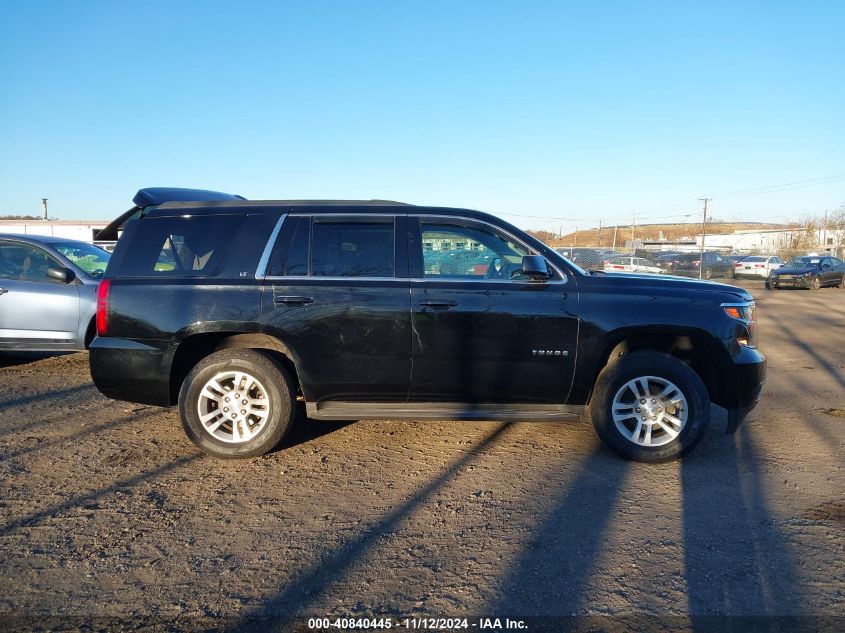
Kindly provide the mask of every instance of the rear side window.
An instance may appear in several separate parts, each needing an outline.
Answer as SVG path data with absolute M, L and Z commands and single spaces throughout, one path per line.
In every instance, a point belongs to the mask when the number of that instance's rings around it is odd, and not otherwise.
M 340 277 L 394 277 L 394 227 L 392 219 L 378 222 L 366 221 L 357 222 L 331 221 L 319 221 L 315 219 L 312 228 L 311 257 L 311 274 L 315 276 Z
M 179 218 L 148 218 L 140 220 L 130 248 L 131 256 L 123 258 L 120 275 L 137 277 L 142 276 L 210 276 L 223 260 L 233 239 L 243 220 L 243 216 L 228 215 Z
M 308 276 L 309 249 L 310 241 L 310 217 L 290 216 L 284 222 L 268 265 L 267 274 L 271 276 Z

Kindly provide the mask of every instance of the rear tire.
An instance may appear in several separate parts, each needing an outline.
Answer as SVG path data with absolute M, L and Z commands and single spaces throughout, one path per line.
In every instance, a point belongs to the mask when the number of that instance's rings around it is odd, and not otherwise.
M 196 446 L 209 455 L 223 459 L 255 457 L 268 452 L 278 444 L 290 428 L 295 416 L 295 392 L 292 382 L 285 369 L 260 352 L 248 349 L 229 349 L 216 352 L 201 360 L 189 373 L 182 385 L 179 396 L 179 407 L 182 424 L 187 435 Z
M 596 432 L 606 445 L 625 458 L 645 462 L 660 462 L 678 458 L 692 450 L 702 438 L 710 420 L 710 403 L 707 391 L 700 377 L 688 366 L 668 354 L 656 352 L 635 352 L 623 356 L 603 369 L 598 378 L 590 405 L 591 415 Z
M 703 275 L 704 280 L 708 280 L 712 279 L 713 274 L 711 268 L 710 270 L 709 268 L 704 270 Z

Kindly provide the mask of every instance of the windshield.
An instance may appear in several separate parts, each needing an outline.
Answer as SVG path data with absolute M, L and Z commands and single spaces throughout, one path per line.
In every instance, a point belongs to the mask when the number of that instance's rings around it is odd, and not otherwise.
M 796 257 L 788 262 L 786 266 L 796 267 L 819 266 L 821 259 L 820 257 Z
M 58 243 L 49 245 L 60 253 L 90 276 L 94 278 L 100 278 L 104 273 L 110 257 L 110 254 L 106 251 L 93 245 L 84 243 Z

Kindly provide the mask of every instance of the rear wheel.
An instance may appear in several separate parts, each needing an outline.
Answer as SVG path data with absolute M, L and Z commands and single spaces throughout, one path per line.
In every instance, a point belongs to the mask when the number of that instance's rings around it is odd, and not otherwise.
M 711 279 L 713 275 L 711 269 L 708 268 L 703 271 L 703 278 L 707 280 Z
M 184 430 L 193 443 L 206 453 L 219 458 L 242 458 L 258 456 L 267 452 L 277 445 L 290 427 L 294 416 L 295 393 L 286 371 L 260 352 L 247 349 L 230 349 L 214 353 L 200 361 L 187 376 L 180 391 L 179 400 L 180 415 Z
M 593 423 L 599 437 L 611 448 L 625 458 L 646 462 L 660 462 L 680 457 L 690 451 L 701 440 L 710 420 L 710 402 L 705 386 L 697 374 L 681 361 L 667 354 L 655 352 L 634 352 L 605 367 L 598 378 L 590 406 Z

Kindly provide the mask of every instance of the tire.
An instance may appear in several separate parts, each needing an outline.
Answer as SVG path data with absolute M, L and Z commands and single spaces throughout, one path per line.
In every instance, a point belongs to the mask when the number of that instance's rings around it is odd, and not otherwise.
M 591 416 L 597 434 L 608 447 L 627 459 L 644 462 L 660 462 L 679 458 L 693 449 L 702 438 L 710 421 L 710 400 L 702 380 L 691 368 L 668 354 L 657 352 L 635 352 L 624 356 L 603 369 L 597 380 L 590 406 Z M 645 380 L 651 397 L 645 397 L 642 383 L 636 379 Z M 670 390 L 662 402 L 658 396 L 664 388 Z M 614 403 L 616 403 L 617 420 L 614 419 Z M 636 415 L 638 407 L 645 416 Z M 652 417 L 643 423 L 642 417 Z M 663 429 L 671 429 L 675 436 Z M 636 388 L 639 400 L 634 398 Z M 638 433 L 636 442 L 632 437 Z
M 703 271 L 703 275 L 702 275 L 705 280 L 709 280 L 712 279 L 713 274 L 711 269 L 708 268 Z
M 841 289 L 845 289 L 845 275 L 844 273 L 842 277 L 841 277 L 839 282 L 837 286 L 835 286 Z
M 813 276 L 808 285 L 809 290 L 819 290 L 821 286 L 821 282 L 820 277 L 816 276 Z
M 216 352 L 201 360 L 191 371 L 183 382 L 179 396 L 180 417 L 186 434 L 196 446 L 209 455 L 223 459 L 255 457 L 266 453 L 278 444 L 290 428 L 295 416 L 295 392 L 292 381 L 285 370 L 259 351 L 247 349 L 229 349 Z M 227 403 L 237 405 L 229 412 L 225 412 Z M 234 402 L 233 392 L 238 394 L 238 401 Z

